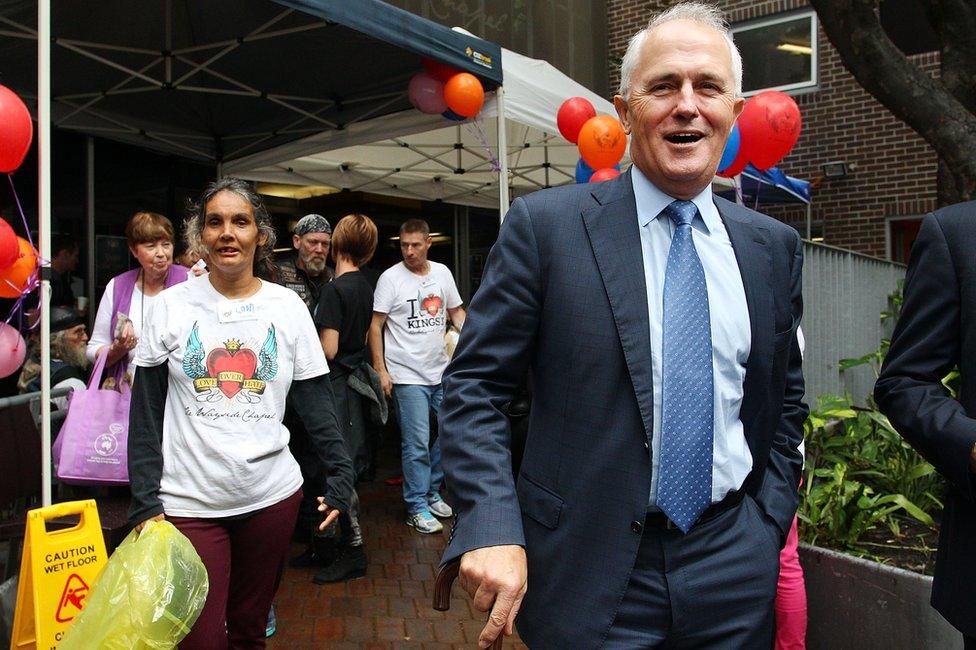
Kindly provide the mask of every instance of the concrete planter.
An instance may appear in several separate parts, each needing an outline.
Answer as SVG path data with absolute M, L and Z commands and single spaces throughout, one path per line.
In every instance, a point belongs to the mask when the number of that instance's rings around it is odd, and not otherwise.
M 807 641 L 809 650 L 914 650 L 924 648 L 963 650 L 962 635 L 945 621 L 929 604 L 932 581 L 930 577 L 802 543 L 799 552 L 805 575 L 809 619 Z

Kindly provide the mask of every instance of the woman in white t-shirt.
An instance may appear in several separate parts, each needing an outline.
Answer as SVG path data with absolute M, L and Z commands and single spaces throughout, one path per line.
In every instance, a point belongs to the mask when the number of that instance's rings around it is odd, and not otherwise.
M 207 568 L 211 584 L 205 607 L 180 648 L 263 647 L 267 615 L 279 582 L 301 499 L 302 476 L 288 448 L 289 433 L 282 423 L 287 393 L 293 390 L 296 406 L 329 477 L 319 510 L 326 514 L 322 529 L 346 510 L 352 486 L 353 470 L 337 424 L 328 368 L 318 336 L 305 304 L 292 290 L 258 279 L 254 266 L 267 262 L 275 242 L 271 220 L 260 198 L 244 180 L 224 179 L 208 186 L 186 226 L 189 247 L 204 251 L 211 274 L 193 278 L 161 293 L 146 321 L 137 351 L 129 436 L 129 472 L 133 498 L 129 518 L 140 527 L 146 520 L 167 518 L 190 539 Z

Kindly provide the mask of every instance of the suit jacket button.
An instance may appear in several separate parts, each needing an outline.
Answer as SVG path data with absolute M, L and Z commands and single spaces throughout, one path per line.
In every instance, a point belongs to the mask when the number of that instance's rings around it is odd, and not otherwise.
M 643 526 L 640 521 L 636 520 L 631 522 L 631 530 L 635 533 L 639 534 L 642 532 Z

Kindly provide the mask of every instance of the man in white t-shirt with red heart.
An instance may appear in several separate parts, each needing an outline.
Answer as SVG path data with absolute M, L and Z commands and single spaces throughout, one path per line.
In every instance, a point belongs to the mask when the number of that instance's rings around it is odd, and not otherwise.
M 449 320 L 460 330 L 466 317 L 452 273 L 446 266 L 426 259 L 432 241 L 428 224 L 422 220 L 412 218 L 401 225 L 400 244 L 403 261 L 386 270 L 379 279 L 374 295 L 373 317 L 369 332 L 369 344 L 374 368 L 380 376 L 386 396 L 393 399 L 400 423 L 404 498 L 407 508 L 407 523 L 422 533 L 438 533 L 444 528 L 435 517 L 448 518 L 454 514 L 438 493 L 443 481 L 438 441 L 430 444 L 430 411 L 438 413 L 443 396 L 441 379 L 448 362 L 443 340 Z

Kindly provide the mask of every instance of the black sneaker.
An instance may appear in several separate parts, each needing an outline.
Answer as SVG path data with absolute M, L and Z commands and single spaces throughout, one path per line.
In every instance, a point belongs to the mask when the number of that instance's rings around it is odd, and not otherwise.
M 368 562 L 363 545 L 347 547 L 342 550 L 336 560 L 316 573 L 313 579 L 314 583 L 321 584 L 340 582 L 365 576 Z

